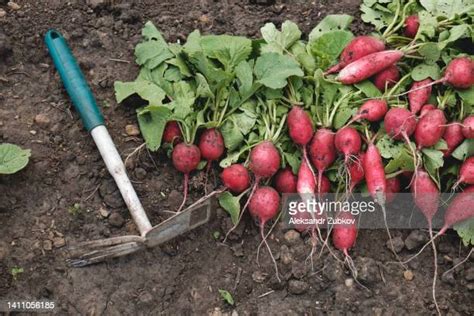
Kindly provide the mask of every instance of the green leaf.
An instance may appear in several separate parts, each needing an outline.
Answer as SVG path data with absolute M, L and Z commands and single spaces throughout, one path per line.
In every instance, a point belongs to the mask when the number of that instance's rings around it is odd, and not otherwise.
M 460 90 L 456 90 L 456 92 L 463 101 L 464 101 L 465 105 L 474 105 L 474 86 L 472 86 L 468 89 Z
M 230 305 L 234 305 L 234 300 L 232 296 L 228 291 L 220 289 L 218 289 L 219 293 L 224 301 L 226 302 Z
M 198 73 L 197 73 L 195 77 L 196 83 L 197 83 L 196 92 L 196 96 L 198 97 L 209 98 L 213 98 L 215 97 L 213 93 L 210 89 L 209 85 L 206 79 L 202 74 Z
M 166 71 L 164 75 L 164 79 L 171 82 L 177 82 L 181 80 L 182 78 L 182 76 L 178 68 L 174 66 L 170 66 Z
M 149 102 L 150 105 L 160 105 L 166 95 L 164 91 L 158 86 L 152 82 L 144 80 L 129 82 L 125 82 L 117 81 L 114 83 L 114 87 L 116 99 L 118 103 L 122 102 L 126 98 L 136 93 L 143 99 Z
M 382 94 L 378 88 L 369 80 L 365 80 L 363 81 L 355 84 L 353 85 L 364 93 L 366 97 L 373 98 L 375 98 L 381 96 Z
M 252 50 L 252 44 L 251 40 L 244 37 L 227 35 L 209 35 L 201 37 L 201 45 L 204 52 L 209 58 L 217 59 L 222 64 L 223 64 L 226 71 L 231 71 L 241 62 L 248 58 Z
M 388 174 L 392 173 L 398 170 L 413 171 L 414 169 L 413 158 L 405 147 L 402 147 L 400 151 L 398 153 L 385 167 L 385 172 Z
M 426 170 L 430 176 L 436 183 L 438 187 L 440 187 L 439 174 L 439 169 L 443 166 L 444 162 L 443 156 L 443 152 L 438 150 L 425 148 L 426 149 L 422 149 L 424 166 Z
M 164 106 L 159 106 L 151 105 L 139 110 L 137 114 L 140 130 L 147 145 L 150 150 L 155 151 L 159 149 L 161 144 L 162 136 L 166 123 L 169 119 L 171 115 L 170 109 Z
M 380 152 L 381 156 L 386 159 L 390 159 L 395 157 L 399 155 L 400 151 L 402 151 L 404 147 L 404 144 L 400 142 L 394 142 L 392 138 L 388 135 L 386 134 L 378 140 L 376 146 Z
M 468 34 L 469 29 L 468 25 L 464 24 L 460 24 L 462 25 L 456 25 L 452 27 L 449 31 L 449 37 L 438 44 L 440 49 L 444 49 L 448 44 L 453 42 L 457 40 L 467 34 Z
M 238 223 L 240 212 L 240 198 L 238 197 L 233 196 L 231 193 L 226 191 L 219 195 L 219 196 L 218 200 L 220 205 L 231 217 L 232 223 L 235 225 L 239 224 Z
M 267 23 L 260 29 L 262 36 L 266 43 L 266 44 L 261 47 L 261 53 L 270 52 L 282 53 L 292 45 L 298 40 L 299 40 L 302 34 L 298 27 L 294 22 L 290 21 L 285 21 L 282 25 L 281 32 L 277 30 L 276 26 L 272 23 Z
M 192 74 L 189 68 L 184 59 L 181 55 L 179 55 L 175 58 L 173 58 L 166 61 L 166 63 L 176 66 L 179 70 L 182 75 L 186 77 L 190 77 L 193 75 Z
M 298 172 L 301 161 L 298 155 L 289 153 L 287 152 L 283 152 L 283 155 L 285 160 L 291 168 L 293 173 L 296 174 Z
M 142 30 L 142 36 L 147 40 L 153 40 L 159 42 L 163 44 L 166 44 L 166 42 L 164 38 L 163 38 L 161 34 L 155 26 L 151 21 L 147 21 L 149 22 L 146 22 L 143 29 Z
M 362 12 L 361 17 L 361 18 L 363 22 L 372 24 L 375 28 L 376 30 L 380 30 L 388 25 L 391 20 L 392 18 L 393 20 L 393 14 L 372 8 L 371 6 L 364 3 L 360 7 L 360 11 Z
M 435 80 L 439 79 L 441 74 L 439 66 L 435 63 L 431 64 L 420 64 L 413 68 L 412 73 L 411 71 L 411 76 L 413 80 L 418 81 L 423 80 L 429 77 L 434 80 Z
M 326 68 L 335 62 L 340 54 L 347 45 L 353 38 L 353 34 L 348 31 L 332 31 L 324 34 L 320 36 L 313 41 L 309 43 L 309 50 L 312 55 L 316 58 L 316 63 L 319 68 L 324 69 Z
M 253 80 L 252 66 L 246 61 L 242 61 L 235 69 L 236 76 L 240 82 L 239 91 L 239 92 L 242 98 L 243 97 L 247 96 L 252 92 Z
M 310 32 L 308 42 L 312 42 L 325 33 L 333 31 L 344 30 L 348 28 L 353 20 L 353 16 L 342 14 L 337 15 L 328 15 Z
M 459 16 L 466 12 L 474 9 L 474 1 L 470 0 L 420 0 L 420 4 L 428 11 L 435 16 L 441 16 L 449 18 L 454 18 L 455 16 Z
M 167 46 L 157 41 L 148 41 L 140 43 L 136 46 L 135 51 L 136 63 L 139 65 L 143 65 L 149 69 L 153 69 L 158 66 L 163 62 L 168 59 L 174 57 L 174 56 Z
M 234 122 L 234 120 L 228 119 L 223 125 L 221 129 L 221 132 L 224 139 L 225 147 L 230 151 L 237 149 L 244 139 L 238 123 Z
M 288 77 L 293 76 L 303 77 L 303 72 L 296 61 L 287 55 L 282 55 L 275 53 L 263 53 L 256 61 L 254 71 L 258 82 L 272 89 L 280 89 L 286 86 Z
M 347 122 L 352 116 L 354 112 L 355 111 L 351 108 L 347 106 L 341 106 L 336 113 L 335 117 L 334 118 L 333 125 L 335 129 L 338 129 L 344 126 Z
M 426 64 L 432 64 L 439 60 L 441 52 L 439 47 L 437 43 L 430 42 L 423 45 L 418 49 L 418 53 L 425 58 L 424 59 L 424 60 Z
M 229 153 L 228 153 L 227 157 L 221 160 L 219 164 L 220 167 L 223 168 L 229 167 L 231 165 L 237 162 L 239 158 L 242 153 L 238 151 L 235 152 Z
M 4 143 L 0 145 L 0 174 L 12 174 L 24 168 L 28 163 L 32 152 L 28 149 L 23 149 L 18 146 L 13 144 Z
M 436 150 L 447 150 L 448 148 L 448 146 L 445 140 L 443 139 L 441 139 L 432 147 Z
M 183 81 L 179 81 L 173 85 L 174 94 L 173 95 L 174 98 L 172 102 L 169 103 L 169 105 L 173 110 L 173 117 L 177 119 L 184 119 L 193 111 L 192 107 L 195 101 L 195 97 L 194 93 L 192 89 L 188 83 Z
M 456 148 L 452 154 L 452 156 L 458 160 L 463 161 L 467 158 L 473 156 L 474 154 L 474 139 L 467 139 L 463 141 L 463 143 Z
M 247 135 L 254 127 L 257 120 L 255 116 L 250 116 L 247 112 L 243 112 L 241 113 L 233 114 L 231 119 L 235 122 L 236 122 L 240 130 L 243 135 Z
M 436 17 L 429 13 L 425 11 L 422 11 L 418 13 L 420 26 L 419 25 L 418 33 L 427 36 L 428 38 L 432 38 L 435 36 L 437 28 L 438 28 L 438 23 Z
M 471 218 L 454 225 L 453 228 L 458 234 L 462 240 L 464 245 L 468 248 L 469 245 L 474 246 L 474 218 Z

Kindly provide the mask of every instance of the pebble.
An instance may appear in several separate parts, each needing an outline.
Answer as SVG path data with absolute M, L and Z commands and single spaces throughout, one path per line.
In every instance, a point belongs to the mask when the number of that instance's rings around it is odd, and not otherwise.
M 295 230 L 288 230 L 284 235 L 284 237 L 285 241 L 289 244 L 294 244 L 301 240 L 299 232 L 298 232 Z
M 351 287 L 352 287 L 354 283 L 354 279 L 350 278 L 346 278 L 348 279 L 345 279 L 345 283 L 346 287 L 350 288 Z
M 473 291 L 474 289 L 474 283 L 469 283 L 467 284 L 466 285 L 466 286 L 469 291 Z
M 2 18 L 6 16 L 6 11 L 2 9 L 0 9 L 0 18 Z
M 392 242 L 391 244 L 390 240 L 387 241 L 386 246 L 389 250 L 392 250 L 392 243 L 393 243 L 393 247 L 395 252 L 398 253 L 400 253 L 403 249 L 405 245 L 404 240 L 399 236 L 392 238 Z
M 302 262 L 294 262 L 294 263 L 292 266 L 292 275 L 297 279 L 303 279 L 306 275 L 308 271 L 308 265 Z
M 288 289 L 289 293 L 297 295 L 299 295 L 303 294 L 308 290 L 309 286 L 306 282 L 298 280 L 290 280 L 288 284 Z
M 99 213 L 101 217 L 106 218 L 110 215 L 110 211 L 109 211 L 105 208 L 104 207 L 100 207 L 99 209 Z
M 284 265 L 290 265 L 293 260 L 293 258 L 287 245 L 282 245 L 280 251 L 280 259 Z
M 46 128 L 50 125 L 51 122 L 48 116 L 45 114 L 40 113 L 35 116 L 34 121 L 38 126 L 45 129 Z
M 29 131 L 31 135 L 36 135 L 37 133 L 37 131 L 35 130 L 31 130 Z
M 53 239 L 53 244 L 55 248 L 60 248 L 64 246 L 65 246 L 66 243 L 64 238 L 60 237 L 58 237 Z
M 109 216 L 108 220 L 109 224 L 113 226 L 114 227 L 119 228 L 123 226 L 125 222 L 124 218 L 118 212 L 114 212 Z
M 142 180 L 146 178 L 147 172 L 145 169 L 139 167 L 134 170 L 135 177 L 139 180 Z
M 263 283 L 265 280 L 268 274 L 262 272 L 257 270 L 252 275 L 252 279 L 257 283 Z
M 43 240 L 43 249 L 48 251 L 52 250 L 53 243 L 51 243 L 53 242 L 49 240 L 45 240 L 44 242 Z
M 125 126 L 125 131 L 128 136 L 136 136 L 140 135 L 140 131 L 136 124 L 130 124 Z
M 413 280 L 414 276 L 413 272 L 410 270 L 405 270 L 403 274 L 405 279 L 409 281 Z
M 413 230 L 408 236 L 405 240 L 405 246 L 408 250 L 412 250 L 420 247 L 425 244 L 428 240 L 427 236 L 425 234 L 418 230 Z
M 11 1 L 7 3 L 7 6 L 12 10 L 18 10 L 22 7 L 16 3 L 12 1 Z

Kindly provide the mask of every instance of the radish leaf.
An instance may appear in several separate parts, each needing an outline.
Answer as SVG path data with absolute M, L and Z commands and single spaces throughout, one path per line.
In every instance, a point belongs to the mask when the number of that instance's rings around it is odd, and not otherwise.
M 13 144 L 4 143 L 0 145 L 0 174 L 12 174 L 24 168 L 28 164 L 29 158 L 31 155 L 31 151 L 28 149 L 23 149 L 18 146 Z

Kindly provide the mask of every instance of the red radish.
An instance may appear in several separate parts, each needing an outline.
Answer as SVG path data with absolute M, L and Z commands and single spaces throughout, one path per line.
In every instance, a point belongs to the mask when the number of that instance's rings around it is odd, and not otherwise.
M 334 141 L 336 149 L 340 152 L 344 154 L 345 160 L 346 165 L 350 158 L 358 154 L 361 148 L 361 138 L 357 130 L 351 127 L 344 127 L 336 132 Z
M 462 134 L 463 134 L 465 138 L 469 139 L 473 139 L 474 137 L 474 115 L 469 115 L 471 116 L 466 117 L 463 122 Z
M 405 26 L 404 33 L 406 37 L 413 38 L 415 37 L 418 31 L 419 27 L 419 19 L 417 15 L 410 15 L 412 16 L 408 16 L 405 20 Z
M 200 161 L 201 156 L 199 148 L 193 144 L 179 143 L 174 148 L 172 154 L 172 160 L 173 164 L 176 169 L 184 174 L 184 189 L 183 200 L 181 205 L 178 210 L 178 213 L 182 209 L 185 203 L 187 198 L 189 177 L 189 173 L 197 168 Z
M 446 118 L 443 111 L 439 109 L 435 109 L 424 113 L 418 122 L 414 134 L 415 142 L 418 148 L 419 149 L 432 146 L 436 144 L 442 137 L 446 129 Z
M 178 143 L 182 141 L 182 135 L 181 130 L 177 121 L 168 121 L 166 124 L 163 134 L 162 138 L 162 142 L 171 144 L 175 145 Z
M 346 125 L 347 126 L 351 125 L 353 122 L 358 121 L 362 119 L 365 119 L 371 122 L 376 122 L 382 120 L 388 110 L 387 103 L 383 100 L 376 99 L 372 99 L 367 101 L 359 108 L 357 112 L 354 116 Z
M 214 128 L 210 128 L 205 130 L 201 135 L 199 143 L 199 148 L 201 152 L 202 158 L 206 159 L 209 162 L 220 158 L 224 151 L 225 146 L 224 145 L 224 141 L 222 135 L 218 130 Z
M 474 217 L 474 185 L 470 185 L 472 186 L 467 187 L 463 192 L 458 194 L 451 203 L 446 211 L 444 219 L 444 224 L 443 226 L 437 235 L 441 235 L 445 233 L 449 228 L 456 224 L 460 222 Z
M 321 197 L 322 196 L 327 193 L 329 193 L 331 188 L 331 184 L 328 178 L 323 174 L 324 175 L 321 175 L 320 189 L 319 191 L 317 186 L 314 192 L 317 193 L 319 193 Z
M 251 215 L 258 220 L 261 234 L 262 240 L 265 244 L 269 252 L 274 264 L 277 277 L 279 281 L 278 269 L 277 264 L 273 256 L 270 248 L 266 240 L 264 233 L 264 227 L 267 222 L 277 215 L 279 209 L 280 199 L 278 192 L 274 189 L 268 186 L 264 186 L 256 189 L 253 195 L 250 199 L 249 206 L 249 210 Z
M 385 91 L 387 87 L 388 88 L 393 87 L 398 80 L 400 79 L 400 74 L 397 66 L 395 65 L 391 65 L 375 75 L 374 80 L 374 85 L 381 91 Z
M 416 126 L 416 121 L 412 114 L 408 110 L 401 108 L 391 108 L 385 116 L 384 121 L 384 126 L 387 134 L 396 140 L 400 140 L 405 139 L 409 142 L 408 138 L 412 135 L 415 130 Z
M 444 157 L 448 157 L 464 139 L 464 136 L 462 132 L 462 128 L 458 122 L 454 122 L 447 125 L 443 138 L 445 141 L 447 145 L 448 149 L 444 151 Z
M 227 187 L 231 191 L 235 193 L 240 193 L 249 188 L 250 184 L 250 178 L 248 170 L 244 166 L 240 164 L 233 164 L 222 171 L 221 175 L 221 179 L 225 187 Z
M 297 184 L 297 192 L 301 194 L 312 194 L 316 191 L 316 186 L 315 179 L 306 161 L 307 160 L 302 160 L 298 173 Z
M 376 52 L 365 56 L 349 64 L 340 71 L 337 80 L 344 84 L 352 84 L 360 82 L 368 78 L 386 68 L 394 64 L 401 59 L 404 55 L 403 51 L 393 50 L 385 50 L 387 51 Z
M 422 169 L 418 170 L 410 187 L 412 193 L 414 198 L 415 203 L 418 207 L 425 217 L 428 223 L 430 230 L 432 227 L 432 220 L 439 207 L 439 197 L 440 193 L 438 188 L 427 172 Z
M 357 228 L 355 219 L 350 212 L 341 212 L 337 215 L 336 219 L 344 222 L 340 224 L 334 224 L 334 227 L 332 231 L 332 240 L 335 248 L 343 252 L 346 257 L 349 257 L 348 250 L 352 248 L 355 244 L 356 239 L 357 235 Z
M 362 163 L 368 190 L 374 200 L 381 205 L 385 204 L 387 188 L 384 168 L 381 156 L 379 151 L 377 147 L 372 143 L 370 143 L 363 158 Z
M 301 146 L 306 146 L 310 141 L 314 133 L 313 124 L 309 115 L 302 108 L 297 106 L 293 106 L 288 115 L 287 119 L 289 134 L 293 142 Z
M 467 57 L 459 57 L 452 60 L 448 65 L 445 71 L 444 77 L 437 82 L 444 82 L 456 88 L 461 89 L 465 89 L 469 88 L 474 85 L 474 62 L 471 58 Z
M 466 184 L 470 184 L 470 185 L 474 184 L 474 157 L 468 157 L 463 163 L 459 171 L 459 176 L 458 180 L 453 186 L 453 190 L 459 186 L 459 185 L 464 183 Z
M 281 159 L 280 154 L 272 142 L 268 141 L 263 141 L 257 145 L 251 150 L 250 155 L 250 168 L 255 175 L 257 180 L 260 180 L 260 178 L 268 178 L 272 176 L 276 173 L 280 166 Z
M 391 177 L 393 178 L 386 179 L 386 202 L 387 204 L 393 202 L 396 196 L 400 191 L 400 181 L 398 177 Z
M 385 50 L 385 45 L 383 41 L 375 37 L 369 36 L 357 36 L 347 45 L 341 54 L 339 63 L 333 66 L 327 70 L 325 74 L 329 74 L 337 72 L 352 62 L 357 60 L 367 55 L 377 52 Z
M 355 187 L 358 183 L 363 180 L 365 175 L 363 170 L 362 163 L 363 158 L 362 156 L 357 159 L 356 159 L 348 164 L 347 169 L 350 177 L 349 192 L 349 193 L 352 192 Z
M 425 104 L 421 109 L 420 114 L 420 118 L 424 116 L 427 113 L 432 110 L 438 109 L 437 108 L 437 107 L 431 104 Z
M 430 85 L 433 81 L 429 78 L 423 80 L 414 82 L 410 89 L 408 93 L 408 97 L 411 113 L 416 114 L 419 112 L 423 105 L 427 103 L 430 97 L 432 89 L 431 85 Z
M 297 178 L 293 173 L 290 168 L 286 167 L 288 168 L 281 169 L 278 171 L 274 178 L 274 186 L 277 191 L 282 194 L 285 193 L 294 193 L 296 192 L 297 182 Z
M 321 184 L 324 171 L 332 164 L 336 156 L 334 142 L 334 133 L 328 129 L 323 128 L 316 131 L 310 144 L 309 154 L 310 154 L 311 161 L 316 168 L 318 172 L 318 176 L 317 187 L 320 195 L 322 186 Z

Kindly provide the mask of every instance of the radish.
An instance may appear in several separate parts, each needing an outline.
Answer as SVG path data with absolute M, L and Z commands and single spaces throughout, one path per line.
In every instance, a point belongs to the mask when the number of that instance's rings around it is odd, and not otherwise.
M 358 154 L 361 148 L 361 138 L 357 130 L 351 127 L 344 127 L 336 132 L 334 142 L 336 149 L 343 154 L 345 159 L 345 163 L 347 164 L 349 160 L 353 157 Z
M 251 215 L 258 220 L 259 224 L 261 237 L 268 250 L 274 264 L 275 269 L 276 273 L 277 279 L 281 282 L 279 277 L 277 264 L 269 246 L 266 240 L 264 232 L 264 227 L 267 222 L 277 215 L 279 209 L 280 199 L 278 192 L 274 189 L 267 186 L 263 186 L 256 189 L 253 195 L 250 199 L 249 206 L 249 210 Z M 257 264 L 258 262 L 258 254 L 257 256 Z
M 429 78 L 423 80 L 414 82 L 410 89 L 408 93 L 408 97 L 411 113 L 416 114 L 419 112 L 423 105 L 427 103 L 430 97 L 432 89 L 431 84 L 433 81 Z
M 337 72 L 352 62 L 357 60 L 367 55 L 377 52 L 385 50 L 385 45 L 383 41 L 375 37 L 369 36 L 357 36 L 347 45 L 341 54 L 339 63 L 333 66 L 327 70 L 325 74 L 329 74 Z
M 474 137 L 474 115 L 470 115 L 464 119 L 463 124 L 462 133 L 465 138 L 469 139 L 473 139 Z
M 200 161 L 201 155 L 199 148 L 196 145 L 183 143 L 178 143 L 174 148 L 172 154 L 172 160 L 173 164 L 176 169 L 184 174 L 184 190 L 183 199 L 182 203 L 177 212 L 180 212 L 184 206 L 187 198 L 189 177 L 189 173 L 197 168 Z
M 469 88 L 474 85 L 474 62 L 471 58 L 467 57 L 459 57 L 452 60 L 448 65 L 445 71 L 444 77 L 436 81 L 446 83 L 456 88 L 461 89 L 465 89 Z
M 344 84 L 352 84 L 360 82 L 368 78 L 386 68 L 394 64 L 401 59 L 404 55 L 403 51 L 393 50 L 382 51 L 373 53 L 365 56 L 349 64 L 342 69 L 339 73 L 337 80 Z
M 358 183 L 363 180 L 365 175 L 364 172 L 361 162 L 363 160 L 363 156 L 360 156 L 360 157 L 349 163 L 347 167 L 348 173 L 350 178 L 349 185 L 349 193 L 353 192 L 353 190 Z
M 459 171 L 459 176 L 458 180 L 453 186 L 453 190 L 456 189 L 459 185 L 463 183 L 472 185 L 473 183 L 474 185 L 474 157 L 468 157 L 463 163 Z
M 267 178 L 271 177 L 276 173 L 280 166 L 281 161 L 280 154 L 272 142 L 268 141 L 263 141 L 257 145 L 251 150 L 250 155 L 250 168 L 256 177 L 256 183 L 258 183 L 261 178 Z
M 166 124 L 163 134 L 162 139 L 163 142 L 175 145 L 180 142 L 182 141 L 182 134 L 181 130 L 177 121 L 168 121 Z
M 467 187 L 463 192 L 458 194 L 450 204 L 445 214 L 444 219 L 444 224 L 443 226 L 437 235 L 441 235 L 445 233 L 449 228 L 458 223 L 463 221 L 474 217 L 474 185 L 470 185 L 472 186 Z
M 320 179 L 320 191 L 318 185 L 315 190 L 315 193 L 318 193 L 320 196 L 321 197 L 330 192 L 331 186 L 331 184 L 328 178 L 323 174 Z
M 224 141 L 222 135 L 218 130 L 214 128 L 210 128 L 205 130 L 201 135 L 199 143 L 199 148 L 201 152 L 201 156 L 208 161 L 208 165 L 210 165 L 212 161 L 219 159 L 222 155 L 224 151 L 225 146 L 224 145 Z
M 328 129 L 323 128 L 316 131 L 309 146 L 310 146 L 309 152 L 311 161 L 316 168 L 318 172 L 318 179 L 317 183 L 318 193 L 320 195 L 322 186 L 321 184 L 324 171 L 332 164 L 335 159 L 334 133 Z
M 297 184 L 297 192 L 300 194 L 312 194 L 315 192 L 316 188 L 315 178 L 312 173 L 306 161 L 307 160 L 302 160 L 298 173 Z
M 421 109 L 420 114 L 420 118 L 422 117 L 430 111 L 433 110 L 437 109 L 437 107 L 431 104 L 425 104 Z
M 415 142 L 418 148 L 419 149 L 432 146 L 436 144 L 442 137 L 446 129 L 446 118 L 443 111 L 439 109 L 435 109 L 424 113 L 418 122 L 414 134 Z
M 250 184 L 250 178 L 248 170 L 244 166 L 240 164 L 233 164 L 222 171 L 221 175 L 221 179 L 225 187 L 226 187 L 231 191 L 235 193 L 240 193 L 249 188 Z
M 396 65 L 392 65 L 377 73 L 374 77 L 374 84 L 380 91 L 384 91 L 388 88 L 393 87 L 395 84 L 400 78 L 400 74 L 397 66 Z
M 360 284 L 357 280 L 357 270 L 355 266 L 353 261 L 348 252 L 355 244 L 357 236 L 357 228 L 355 219 L 350 212 L 341 212 L 337 215 L 336 220 L 340 220 L 344 223 L 338 224 L 334 224 L 334 228 L 332 230 L 332 241 L 336 249 L 337 249 L 343 252 L 345 258 L 344 261 L 348 266 L 351 271 L 353 277 L 356 282 Z
M 410 15 L 412 16 L 408 16 L 405 20 L 405 26 L 404 33 L 406 37 L 413 38 L 415 37 L 418 31 L 419 25 L 419 19 L 417 15 Z
M 278 171 L 274 178 L 274 186 L 277 191 L 282 194 L 285 193 L 295 193 L 296 191 L 297 182 L 297 178 L 293 173 L 290 168 L 286 167 L 288 168 L 281 169 Z
M 306 146 L 310 142 L 312 137 L 314 133 L 313 124 L 310 117 L 308 113 L 304 111 L 301 107 L 293 106 L 288 114 L 287 121 L 290 138 L 294 141 L 293 142 L 302 147 L 303 160 L 305 161 L 310 170 L 313 177 L 314 177 L 314 173 L 312 169 L 308 158 Z
M 387 134 L 396 140 L 400 140 L 405 139 L 409 144 L 409 138 L 415 130 L 416 126 L 416 121 L 412 114 L 408 110 L 401 108 L 391 108 L 385 116 L 384 121 L 384 126 Z
M 393 202 L 396 196 L 400 191 L 400 181 L 398 177 L 391 177 L 393 178 L 386 179 L 386 202 L 387 204 Z
M 361 106 L 353 117 L 345 126 L 348 126 L 357 121 L 364 119 L 368 120 L 370 122 L 376 122 L 382 120 L 388 110 L 387 103 L 383 100 L 376 99 L 372 99 L 367 101 Z
M 451 154 L 456 148 L 464 139 L 464 136 L 462 132 L 462 128 L 459 123 L 455 122 L 454 122 L 447 125 L 443 138 L 445 141 L 447 145 L 448 149 L 444 150 L 444 157 L 447 157 L 451 155 Z
M 370 143 L 367 148 L 362 161 L 362 165 L 364 172 L 368 190 L 374 200 L 381 205 L 385 205 L 387 188 L 384 168 L 379 150 L 373 143 Z

